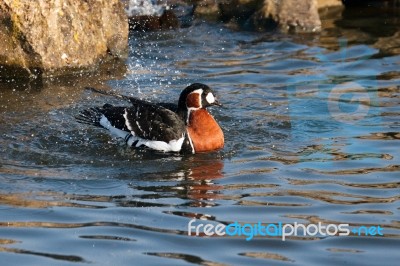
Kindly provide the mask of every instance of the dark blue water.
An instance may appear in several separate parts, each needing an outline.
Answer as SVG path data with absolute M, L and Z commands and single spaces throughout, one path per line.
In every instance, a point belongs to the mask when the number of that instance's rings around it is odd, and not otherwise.
M 368 41 L 346 38 L 346 29 L 332 28 L 319 35 L 286 36 L 275 34 L 236 32 L 217 25 L 202 24 L 176 31 L 132 35 L 126 73 L 121 77 L 81 77 L 47 80 L 39 87 L 8 83 L 0 84 L 0 265 L 294 265 L 338 265 L 347 263 L 357 265 L 398 265 L 400 244 L 400 180 L 400 56 L 391 50 L 375 46 L 378 39 L 386 36 L 371 36 Z M 210 110 L 224 129 L 226 141 L 225 149 L 214 153 L 183 156 L 133 150 L 124 146 L 121 141 L 110 138 L 105 131 L 76 123 L 73 117 L 80 109 L 120 101 L 85 91 L 82 86 L 96 86 L 153 101 L 174 101 L 184 87 L 192 82 L 203 82 L 214 88 L 225 107 Z M 355 234 L 341 235 L 289 236 L 284 242 L 280 236 L 256 236 L 248 242 L 245 236 L 188 236 L 188 222 L 195 218 L 200 223 L 216 225 L 233 223 L 268 224 L 348 224 L 349 228 L 381 226 L 383 235 L 368 236 Z

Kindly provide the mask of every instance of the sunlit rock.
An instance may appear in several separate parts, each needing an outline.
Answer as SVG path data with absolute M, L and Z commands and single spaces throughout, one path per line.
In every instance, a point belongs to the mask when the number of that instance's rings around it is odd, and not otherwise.
M 200 1 L 193 1 L 195 5 L 195 8 L 194 13 L 196 17 L 200 17 L 208 20 L 212 20 L 215 21 L 220 19 L 222 15 L 221 14 L 222 10 L 224 9 L 220 7 L 220 3 L 216 1 L 212 0 L 202 0 Z
M 70 70 L 95 67 L 99 63 L 110 58 L 124 58 L 127 54 L 128 26 L 127 18 L 120 0 L 89 0 L 85 1 L 77 0 L 38 0 L 34 1 L 26 0 L 0 0 L 0 54 L 0 77 L 21 76 L 33 77 L 41 75 L 46 76 L 63 74 Z
M 317 0 L 309 0 L 305 1 L 289 0 L 276 1 L 270 0 L 265 0 L 264 5 L 261 12 L 261 18 L 267 19 L 271 19 L 276 22 L 281 30 L 288 31 L 295 31 L 314 32 L 319 31 L 321 27 L 321 23 L 318 12 L 318 7 Z
M 207 19 L 220 20 L 244 28 L 260 30 L 273 29 L 278 28 L 284 31 L 307 32 L 312 32 L 319 31 L 321 27 L 321 23 L 318 12 L 319 8 L 341 5 L 340 0 L 303 0 L 301 1 L 295 0 L 220 0 L 216 1 L 212 0 L 205 0 L 201 1 L 194 1 L 196 4 L 195 14 Z
M 341 0 L 317 0 L 318 7 L 319 9 L 324 8 L 334 7 L 338 7 L 343 5 Z

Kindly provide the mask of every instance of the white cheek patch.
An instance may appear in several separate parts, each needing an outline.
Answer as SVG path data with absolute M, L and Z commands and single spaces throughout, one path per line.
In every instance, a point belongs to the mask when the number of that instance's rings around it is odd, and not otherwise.
M 209 104 L 211 104 L 215 102 L 215 98 L 213 94 L 211 92 L 207 94 L 206 99 Z

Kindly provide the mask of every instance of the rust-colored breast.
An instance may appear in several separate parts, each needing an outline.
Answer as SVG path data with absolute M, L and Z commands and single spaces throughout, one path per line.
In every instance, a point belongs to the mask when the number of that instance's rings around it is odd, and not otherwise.
M 193 111 L 190 113 L 189 122 L 187 130 L 194 146 L 195 152 L 202 152 L 211 151 L 223 148 L 224 144 L 224 136 L 222 131 L 220 127 L 213 117 L 204 109 Z

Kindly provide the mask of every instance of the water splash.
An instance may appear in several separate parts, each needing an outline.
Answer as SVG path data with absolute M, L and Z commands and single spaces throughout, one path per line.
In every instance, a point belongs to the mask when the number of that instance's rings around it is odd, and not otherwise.
M 157 16 L 161 16 L 164 11 L 166 7 L 164 5 L 160 5 L 156 4 L 154 0 L 129 0 L 128 6 L 125 10 L 127 14 L 129 17 L 136 16 L 144 16 L 149 15 L 153 16 L 153 15 Z

